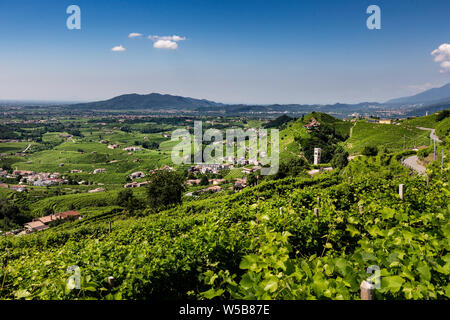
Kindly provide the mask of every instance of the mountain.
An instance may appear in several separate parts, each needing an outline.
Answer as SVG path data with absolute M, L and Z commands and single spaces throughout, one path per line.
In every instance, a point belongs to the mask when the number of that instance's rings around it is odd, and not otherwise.
M 450 100 L 450 83 L 449 83 L 439 88 L 433 88 L 412 96 L 393 99 L 385 102 L 391 104 L 417 104 L 432 103 L 436 103 L 448 100 Z
M 430 115 L 440 111 L 450 109 L 450 99 L 447 101 L 430 105 L 423 106 L 421 107 L 415 108 L 406 113 L 405 116 L 410 117 L 418 117 L 423 116 L 427 113 L 430 114 Z
M 108 100 L 75 104 L 64 106 L 68 108 L 73 108 L 93 110 L 112 110 L 149 109 L 159 109 L 163 108 L 172 109 L 194 109 L 200 107 L 215 107 L 222 106 L 222 104 L 203 99 L 197 99 L 166 94 L 151 93 L 149 94 L 143 95 L 132 93 L 134 94 L 127 94 L 118 96 Z

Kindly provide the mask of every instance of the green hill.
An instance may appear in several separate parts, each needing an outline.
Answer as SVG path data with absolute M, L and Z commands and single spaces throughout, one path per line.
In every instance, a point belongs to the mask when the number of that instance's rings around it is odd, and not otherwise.
M 313 112 L 293 121 L 289 122 L 286 126 L 280 133 L 280 158 L 287 161 L 292 158 L 305 155 L 311 163 L 313 150 L 316 146 L 322 148 L 322 156 L 323 162 L 328 162 L 331 158 L 338 143 L 344 141 L 348 136 L 352 125 L 350 122 L 341 120 L 324 113 L 317 112 Z M 304 127 L 314 119 L 319 122 L 320 126 L 310 129 Z
M 68 223 L 30 235 L 0 239 L 0 259 L 7 262 L 7 267 L 0 270 L 2 282 L 1 299 L 149 299 L 212 298 L 218 296 L 223 299 L 359 299 L 360 282 L 367 279 L 366 269 L 370 265 L 378 265 L 382 271 L 381 289 L 375 291 L 376 299 L 444 299 L 450 297 L 448 289 L 449 255 L 445 250 L 448 245 L 448 191 L 441 181 L 448 174 L 449 164 L 446 159 L 446 170 L 441 177 L 439 167 L 434 171 L 428 184 L 422 177 L 409 177 L 406 169 L 397 170 L 394 177 L 389 169 L 390 163 L 367 162 L 363 168 L 354 168 L 360 174 L 351 180 L 336 173 L 327 173 L 314 178 L 290 178 L 264 182 L 257 186 L 232 195 L 221 195 L 214 198 L 186 203 L 176 208 L 139 218 L 117 213 L 114 208 L 97 210 L 85 219 Z M 77 266 L 81 272 L 81 290 L 71 290 L 66 287 L 68 266 Z M 402 201 L 397 195 L 399 182 L 405 185 L 405 197 Z M 110 288 L 106 282 L 109 276 L 114 276 L 114 286 Z M 379 165 L 383 169 L 374 175 L 371 168 Z M 112 221 L 112 232 L 108 231 L 108 221 Z M 314 208 L 319 208 L 318 215 L 314 215 Z M 396 168 L 402 167 L 393 159 Z

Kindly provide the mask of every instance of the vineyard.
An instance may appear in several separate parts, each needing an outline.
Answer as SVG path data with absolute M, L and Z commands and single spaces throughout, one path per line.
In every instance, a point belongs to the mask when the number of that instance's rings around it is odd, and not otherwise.
M 447 159 L 443 171 L 436 160 L 429 168 L 429 182 L 425 177 L 415 176 L 399 164 L 399 157 L 382 155 L 372 159 L 362 158 L 342 171 L 324 173 L 313 178 L 291 177 L 279 180 L 270 180 L 238 193 L 185 203 L 175 208 L 138 218 L 116 208 L 100 208 L 86 219 L 61 225 L 43 232 L 15 238 L 8 237 L 0 241 L 0 255 L 2 266 L 0 273 L 0 298 L 5 299 L 147 299 L 155 298 L 178 299 L 359 299 L 360 282 L 371 276 L 366 271 L 369 266 L 377 266 L 381 272 L 381 287 L 375 291 L 375 299 L 450 299 L 450 258 L 449 191 L 448 184 L 449 164 Z M 80 267 L 81 289 L 69 289 L 66 283 L 71 274 L 66 272 L 70 266 Z M 399 184 L 405 184 L 405 194 L 402 200 L 398 193 Z M 108 283 L 108 277 L 114 277 L 114 284 Z M 64 201 L 55 205 L 64 207 Z

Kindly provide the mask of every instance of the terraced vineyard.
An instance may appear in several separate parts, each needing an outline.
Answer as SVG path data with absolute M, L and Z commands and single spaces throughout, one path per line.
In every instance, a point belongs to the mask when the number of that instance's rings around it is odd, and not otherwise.
M 437 299 L 450 297 L 448 277 L 450 271 L 449 238 L 450 233 L 448 177 L 449 165 L 446 161 L 446 168 L 441 176 L 439 168 L 434 168 L 429 186 L 423 177 L 408 177 L 406 168 L 397 167 L 398 176 L 387 181 L 385 176 L 367 173 L 350 181 L 346 176 L 330 173 L 314 178 L 290 178 L 266 182 L 237 194 L 199 201 L 142 218 L 131 218 L 119 213 L 106 218 L 81 221 L 17 239 L 8 238 L 0 241 L 1 259 L 7 265 L 0 274 L 4 280 L 1 293 L 2 298 L 67 299 L 145 299 L 164 296 L 168 298 L 190 297 L 195 298 L 296 299 L 356 299 L 359 295 L 359 283 L 368 277 L 366 270 L 369 265 L 377 265 L 381 270 L 381 289 L 376 291 L 377 299 Z M 77 265 L 81 270 L 81 290 L 66 289 L 67 267 Z M 405 200 L 400 199 L 397 193 L 399 183 L 406 184 Z M 115 286 L 109 289 L 106 279 L 112 275 L 115 279 Z M 109 234 L 107 221 L 114 221 Z M 314 215 L 313 208 L 318 208 L 318 215 Z M 396 166 L 396 159 L 392 158 L 392 165 Z
M 246 176 L 239 167 L 224 173 L 226 181 L 221 192 L 203 194 L 197 198 L 185 196 L 183 203 L 160 211 L 145 205 L 149 201 L 146 187 L 131 190 L 132 200 L 145 206 L 131 209 L 117 200 L 129 173 L 137 170 L 149 172 L 169 162 L 171 142 L 160 135 L 149 136 L 160 142 L 159 149 L 129 153 L 119 149 L 108 149 L 107 144 L 97 142 L 100 138 L 127 146 L 144 139 L 140 133 L 114 131 L 107 134 L 103 131 L 90 137 L 90 129 L 83 128 L 84 137 L 59 140 L 59 132 L 45 135 L 57 145 L 53 149 L 31 152 L 25 158 L 10 156 L 8 162 L 22 170 L 57 170 L 74 179 L 89 181 L 89 184 L 72 184 L 48 187 L 30 187 L 30 191 L 22 193 L 0 188 L 1 201 L 9 201 L 32 218 L 63 211 L 78 210 L 84 219 L 55 225 L 46 230 L 19 236 L 1 237 L 0 242 L 0 299 L 182 299 L 359 299 L 361 282 L 369 278 L 368 267 L 380 269 L 380 287 L 375 292 L 375 299 L 450 299 L 449 275 L 450 271 L 450 212 L 448 179 L 450 167 L 447 136 L 437 150 L 445 154 L 443 168 L 439 158 L 428 165 L 427 176 L 419 176 L 401 164 L 402 158 L 416 151 L 402 151 L 401 139 L 395 140 L 391 135 L 409 134 L 410 138 L 427 140 L 429 132 L 417 129 L 412 125 L 385 125 L 357 122 L 353 129 L 352 137 L 348 138 L 352 124 L 317 113 L 287 123 L 280 134 L 281 159 L 285 165 L 283 176 L 268 177 L 238 192 L 230 187 L 232 179 Z M 328 156 L 344 152 L 342 144 L 352 152 L 357 152 L 371 141 L 376 141 L 382 150 L 375 156 L 360 156 L 331 171 L 311 176 L 305 172 L 312 167 L 308 161 L 308 148 L 318 143 L 327 147 Z M 80 271 L 80 289 L 72 288 L 66 284 L 74 268 Z M 321 122 L 321 129 L 308 129 L 304 126 L 313 118 Z M 100 184 L 106 190 L 96 193 L 86 193 Z M 291 172 L 293 159 L 306 158 Z M 400 183 L 404 185 L 405 194 L 402 200 L 398 192 Z M 107 172 L 92 174 L 94 168 L 105 168 Z M 83 169 L 82 173 L 68 173 L 75 169 Z M 204 186 L 194 186 L 189 190 L 200 190 Z M 114 285 L 108 283 L 108 277 L 114 277 Z

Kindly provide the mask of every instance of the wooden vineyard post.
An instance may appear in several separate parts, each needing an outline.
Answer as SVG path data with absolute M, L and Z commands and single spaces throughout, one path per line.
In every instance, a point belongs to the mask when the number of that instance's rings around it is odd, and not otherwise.
M 363 206 L 359 206 L 359 213 L 362 214 L 363 212 Z
M 111 233 L 111 221 L 109 221 L 109 233 Z
M 402 201 L 404 198 L 404 184 L 399 184 L 399 196 Z
M 317 206 L 320 207 L 320 197 L 317 197 Z
M 364 280 L 361 284 L 360 287 L 360 299 L 363 300 L 373 300 L 374 298 L 374 289 L 375 289 L 374 285 Z
M 314 216 L 317 217 L 319 216 L 319 209 L 318 208 L 314 208 Z
M 108 284 L 110 290 L 111 289 L 114 287 L 114 277 L 110 276 L 110 278 L 109 276 L 107 280 Z

